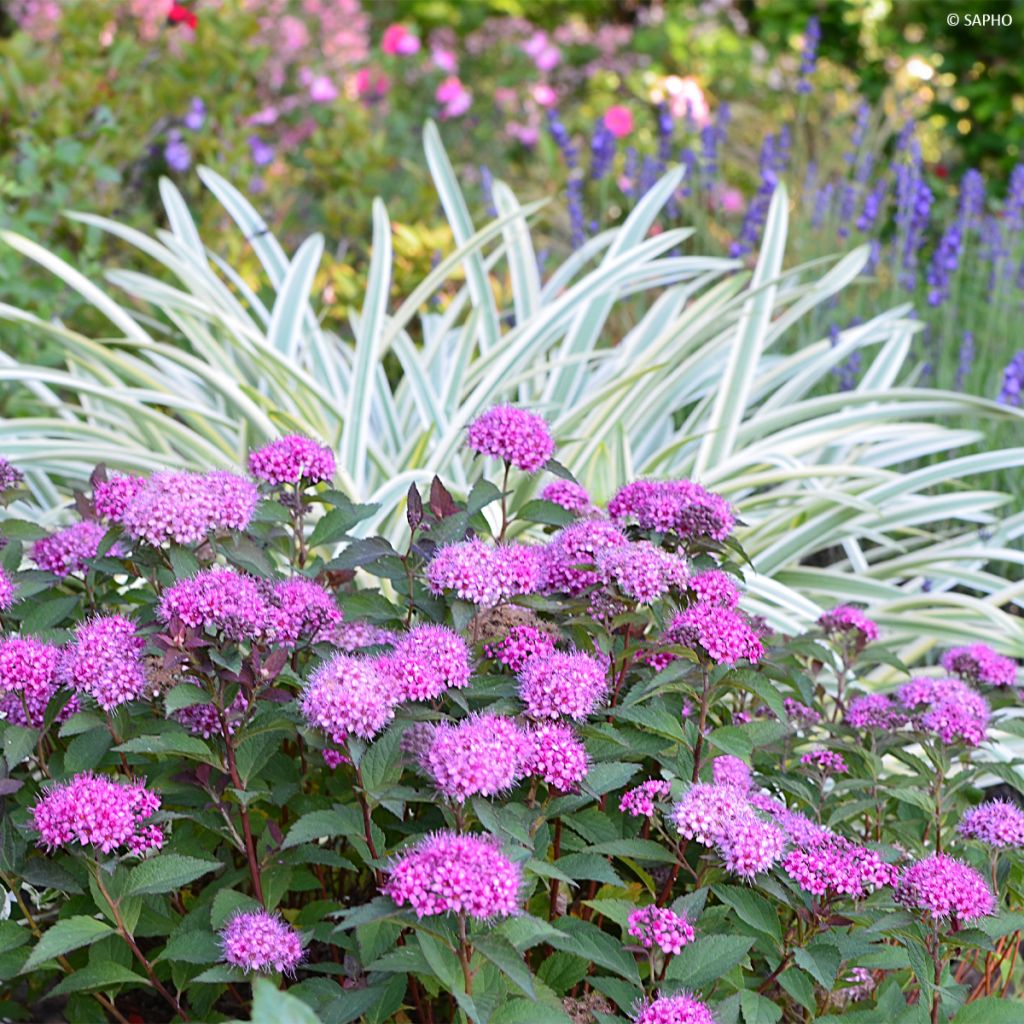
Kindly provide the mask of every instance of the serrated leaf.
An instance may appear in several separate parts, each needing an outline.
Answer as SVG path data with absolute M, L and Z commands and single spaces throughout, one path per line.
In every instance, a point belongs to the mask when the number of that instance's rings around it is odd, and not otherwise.
M 320 1019 L 308 1005 L 295 996 L 280 990 L 269 979 L 257 977 L 253 981 L 253 998 L 251 1016 L 251 1024 L 281 1024 L 286 1021 L 290 1024 L 321 1024 Z
M 212 702 L 212 698 L 203 688 L 192 683 L 183 683 L 175 686 L 167 692 L 164 699 L 165 709 L 167 716 L 185 708 L 203 704 L 208 704 Z
M 718 898 L 732 908 L 740 919 L 758 931 L 773 938 L 777 943 L 781 943 L 782 936 L 778 913 L 769 901 L 752 890 L 736 886 L 714 886 L 713 891 Z
M 221 862 L 204 860 L 174 853 L 164 853 L 144 861 L 130 871 L 126 889 L 128 895 L 160 894 L 181 888 L 203 875 L 222 867 Z
M 699 989 L 709 986 L 743 960 L 755 942 L 754 938 L 747 936 L 715 935 L 705 935 L 698 941 L 684 947 L 681 952 L 673 957 L 666 972 L 666 977 L 674 981 L 679 981 L 688 988 Z
M 534 998 L 535 993 L 531 974 L 520 953 L 506 940 L 499 935 L 493 934 L 473 937 L 473 949 L 490 961 L 510 980 L 529 997 Z
M 772 1001 L 752 990 L 744 990 L 739 993 L 741 1010 L 745 1024 L 775 1024 L 782 1017 L 782 1008 Z
M 150 985 L 146 978 L 112 961 L 107 960 L 91 963 L 75 971 L 66 977 L 50 991 L 50 995 L 56 997 L 78 992 L 101 990 L 107 990 L 125 984 Z
M 604 967 L 630 982 L 639 985 L 640 980 L 636 964 L 632 956 L 625 950 L 620 942 L 593 924 L 577 918 L 561 918 L 554 925 L 555 929 L 564 935 L 565 939 L 558 947 Z
M 351 806 L 338 806 L 330 810 L 314 811 L 303 815 L 291 827 L 282 845 L 282 850 L 325 837 L 363 835 L 362 819 L 359 811 Z
M 104 922 L 84 915 L 77 915 L 58 922 L 45 931 L 34 947 L 24 966 L 25 971 L 32 970 L 48 960 L 91 944 L 109 935 L 114 934 L 114 930 Z

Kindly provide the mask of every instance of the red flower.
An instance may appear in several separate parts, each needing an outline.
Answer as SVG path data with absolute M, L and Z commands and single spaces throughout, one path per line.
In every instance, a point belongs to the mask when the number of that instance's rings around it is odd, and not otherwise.
M 184 24 L 191 29 L 195 29 L 197 25 L 198 21 L 197 15 L 189 8 L 181 4 L 174 3 L 170 9 L 168 16 L 169 22 L 173 24 Z

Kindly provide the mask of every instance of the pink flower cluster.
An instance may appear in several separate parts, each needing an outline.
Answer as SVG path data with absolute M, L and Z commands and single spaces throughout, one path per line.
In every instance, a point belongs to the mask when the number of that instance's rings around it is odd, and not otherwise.
M 1024 847 L 1024 810 L 1015 804 L 1000 799 L 984 803 L 967 811 L 963 816 L 958 826 L 958 832 L 965 837 L 974 839 L 996 848 Z
M 531 658 L 518 673 L 519 693 L 530 716 L 537 719 L 555 719 L 563 715 L 580 722 L 588 717 L 605 697 L 608 687 L 604 664 L 598 658 L 578 651 L 556 652 Z
M 519 892 L 522 881 L 520 868 L 503 854 L 496 838 L 445 832 L 438 832 L 424 839 L 403 853 L 392 866 L 383 891 L 399 906 L 410 905 L 418 917 L 449 913 L 465 914 L 478 919 L 513 916 L 519 912 Z
M 996 687 L 1007 687 L 1015 684 L 1017 677 L 1017 664 L 1013 659 L 1000 655 L 987 645 L 978 643 L 972 645 L 954 648 L 944 653 L 941 659 L 942 667 L 966 681 L 977 684 L 981 683 Z
M 655 945 L 665 954 L 678 954 L 684 946 L 694 941 L 695 936 L 694 929 L 684 915 L 678 915 L 669 909 L 652 905 L 632 911 L 627 918 L 628 934 L 636 938 L 645 949 L 652 949 Z
M 115 475 L 96 482 L 93 489 L 93 505 L 96 515 L 107 521 L 120 522 L 126 510 L 132 501 L 146 485 L 146 479 L 142 477 Z
M 743 790 L 731 785 L 696 783 L 677 804 L 673 812 L 673 819 L 681 835 L 702 845 L 715 848 L 725 863 L 728 870 L 744 878 L 751 878 L 770 868 L 781 859 L 786 835 L 778 826 L 759 817 Z
M 241 690 L 225 710 L 223 727 L 216 706 L 212 703 L 198 703 L 175 711 L 172 717 L 183 725 L 194 735 L 200 736 L 205 739 L 222 736 L 225 730 L 228 735 L 233 735 L 238 728 L 239 722 L 249 706 L 249 701 Z M 197 686 L 201 685 L 194 680 L 187 680 Z
M 93 846 L 106 854 L 122 847 L 130 854 L 140 855 L 150 849 L 160 849 L 165 839 L 159 826 L 142 824 L 160 808 L 160 797 L 147 789 L 142 782 L 119 782 L 105 776 L 85 772 L 76 775 L 66 783 L 55 786 L 44 793 L 31 809 L 33 826 L 40 836 L 40 844 L 51 850 L 77 843 L 83 846 Z
M 316 643 L 329 639 L 343 617 L 331 594 L 318 584 L 302 576 L 274 583 L 267 593 L 267 626 L 274 643 L 278 645 L 291 648 L 303 642 Z
M 119 518 L 129 536 L 156 546 L 169 543 L 192 545 L 204 540 L 210 533 L 220 530 L 244 530 L 250 522 L 259 497 L 255 484 L 237 475 L 226 471 L 215 471 L 203 474 L 184 472 L 160 472 L 152 475 L 129 501 Z
M 520 544 L 487 545 L 479 538 L 439 548 L 427 568 L 427 577 L 430 588 L 436 595 L 450 590 L 459 598 L 486 608 L 492 607 L 512 597 L 535 592 L 539 588 L 541 578 L 539 555 L 541 548 Z
M 547 424 L 542 417 L 531 412 L 508 405 L 492 407 L 472 422 L 468 432 L 468 446 L 480 454 L 496 457 L 526 472 L 538 472 L 553 455 L 554 443 Z
M 740 595 L 738 587 L 733 577 L 721 570 L 711 569 L 692 576 L 688 582 L 688 588 L 697 595 L 698 601 L 703 604 L 734 608 L 738 605 Z
M 106 533 L 105 526 L 93 520 L 84 520 L 35 541 L 31 550 L 31 557 L 40 568 L 61 577 L 88 570 L 88 561 L 96 557 L 101 542 Z
M 922 730 L 934 733 L 947 744 L 960 740 L 973 747 L 985 740 L 990 712 L 987 701 L 958 679 L 936 679 L 929 677 L 915 677 L 898 689 L 898 700 L 907 711 L 915 711 L 914 724 Z
M 731 533 L 735 525 L 735 515 L 729 503 L 719 495 L 709 492 L 693 481 L 683 479 L 671 481 L 638 480 L 623 486 L 608 504 L 608 513 L 618 524 L 634 520 L 643 528 L 664 532 L 673 531 L 686 538 L 707 538 L 721 542 Z
M 375 669 L 387 684 L 395 702 L 433 700 L 450 688 L 460 689 L 468 685 L 471 674 L 469 651 L 464 639 L 452 629 L 442 625 L 427 624 L 415 627 L 395 640 L 393 650 L 375 660 Z
M 799 763 L 814 767 L 824 775 L 845 774 L 849 772 L 849 768 L 841 754 L 827 750 L 816 750 L 802 755 Z
M 885 732 L 895 730 L 908 723 L 909 717 L 893 700 L 890 696 L 883 694 L 869 694 L 858 697 L 851 701 L 844 716 L 845 723 L 856 729 L 869 729 Z
M 5 611 L 11 607 L 14 602 L 15 598 L 16 587 L 13 581 L 5 570 L 0 567 L 0 612 Z
M 398 701 L 393 687 L 372 661 L 341 653 L 315 671 L 304 690 L 301 702 L 302 714 L 310 725 L 325 732 L 335 744 L 343 744 L 351 733 L 368 741 L 378 734 L 393 718 Z
M 554 653 L 556 645 L 555 637 L 547 631 L 528 625 L 518 625 L 512 627 L 500 641 L 485 645 L 484 654 L 517 674 L 522 669 L 530 658 Z
M 625 792 L 620 800 L 619 810 L 636 817 L 652 817 L 656 812 L 655 800 L 667 799 L 671 791 L 671 785 L 667 780 L 651 779 Z
M 255 477 L 274 486 L 285 484 L 298 485 L 329 481 L 334 477 L 336 467 L 334 454 L 331 449 L 307 437 L 296 435 L 289 435 L 276 440 L 249 454 L 249 471 Z
M 786 698 L 783 703 L 786 714 L 799 726 L 806 727 L 818 724 L 822 716 L 814 709 L 792 698 Z
M 817 831 L 797 827 L 793 831 L 801 834 L 801 844 L 788 851 L 783 861 L 783 868 L 792 880 L 804 890 L 818 896 L 827 894 L 861 899 L 883 886 L 893 885 L 898 875 L 897 869 L 883 861 L 877 853 L 824 829 Z M 781 821 L 793 827 L 799 820 L 790 811 Z
M 397 640 L 397 634 L 392 631 L 361 620 L 339 622 L 329 638 L 334 647 L 347 653 L 352 653 L 372 647 L 393 645 Z
M 71 689 L 91 695 L 105 711 L 140 697 L 146 688 L 146 677 L 141 657 L 146 642 L 136 634 L 136 625 L 121 615 L 99 616 L 76 627 L 74 640 L 62 653 L 58 668 L 60 680 Z
M 266 604 L 259 583 L 253 578 L 227 568 L 215 568 L 178 581 L 163 592 L 157 611 L 160 620 L 170 624 L 177 620 L 192 628 L 213 630 L 222 633 L 226 639 L 237 641 L 250 641 L 265 637 L 268 626 Z
M 817 622 L 826 633 L 834 637 L 847 636 L 858 650 L 868 643 L 878 639 L 879 633 L 877 624 L 865 616 L 863 612 L 849 605 L 840 605 L 821 615 Z
M 701 602 L 686 609 L 673 619 L 668 631 L 663 639 L 669 643 L 702 648 L 710 659 L 719 664 L 735 664 L 743 658 L 755 664 L 764 656 L 764 647 L 758 635 L 740 612 L 725 606 L 708 604 Z
M 541 590 L 576 595 L 601 583 L 601 574 L 596 568 L 599 553 L 609 548 L 618 547 L 628 543 L 625 534 L 610 522 L 598 519 L 585 519 L 571 524 L 558 531 L 544 549 L 541 560 Z
M 712 766 L 713 780 L 716 785 L 728 785 L 736 788 L 743 792 L 747 792 L 751 787 L 752 781 L 750 768 L 741 758 L 731 755 L 723 755 L 714 759 Z
M 524 768 L 526 775 L 536 775 L 551 788 L 564 793 L 577 792 L 581 783 L 589 771 L 589 758 L 584 744 L 570 727 L 556 723 L 540 723 L 526 732 L 528 747 L 525 755 Z
M 0 457 L 0 493 L 12 490 L 20 485 L 24 479 L 24 474 L 16 467 L 10 463 L 7 459 Z
M 685 993 L 678 993 L 671 996 L 660 996 L 649 1002 L 640 1005 L 634 1012 L 634 1024 L 715 1024 L 711 1010 L 707 1005 L 694 997 Z
M 626 596 L 641 604 L 649 604 L 674 588 L 681 590 L 687 586 L 688 568 L 684 557 L 665 551 L 645 540 L 601 549 L 597 555 L 597 566 L 605 582 L 613 584 Z
M 571 512 L 581 515 L 589 513 L 593 510 L 593 504 L 589 494 L 583 486 L 573 481 L 565 479 L 558 479 L 547 484 L 541 492 L 541 499 L 554 503 Z
M 58 690 L 58 666 L 61 651 L 57 647 L 31 637 L 12 636 L 0 639 L 0 709 L 6 720 L 18 725 L 41 728 L 44 723 L 48 704 Z M 56 718 L 61 723 L 78 710 L 77 697 L 72 697 Z
M 935 920 L 948 920 L 955 928 L 993 913 L 995 905 L 994 897 L 983 877 L 974 869 L 962 861 L 944 854 L 936 854 L 916 862 L 903 870 L 897 884 L 896 899 L 909 909 L 923 912 L 926 917 Z
M 263 910 L 258 911 L 239 913 L 232 917 L 219 934 L 225 961 L 246 971 L 274 971 L 291 975 L 303 956 L 300 935 L 277 915 Z

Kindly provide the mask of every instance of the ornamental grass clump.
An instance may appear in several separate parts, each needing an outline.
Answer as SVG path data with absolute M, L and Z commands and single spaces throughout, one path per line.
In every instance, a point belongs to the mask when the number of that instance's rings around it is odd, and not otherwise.
M 806 635 L 773 633 L 746 603 L 743 551 L 730 535 L 739 511 L 691 480 L 625 482 L 605 508 L 565 476 L 544 421 L 525 410 L 502 406 L 469 428 L 470 450 L 499 461 L 500 485 L 484 479 L 457 495 L 439 479 L 406 493 L 406 542 L 397 546 L 360 528 L 377 510 L 334 490 L 333 452 L 310 437 L 284 438 L 251 454 L 249 471 L 115 476 L 100 468 L 56 537 L 91 536 L 89 546 L 51 545 L 33 524 L 5 521 L 0 649 L 1 877 L 11 912 L 1 923 L 0 995 L 31 1009 L 60 997 L 67 1021 L 253 1019 L 498 1024 L 576 1020 L 583 1006 L 601 1024 L 726 1024 L 731 1021 L 892 1020 L 980 1020 L 1020 992 L 1019 940 L 1024 917 L 1024 776 L 996 743 L 1020 700 L 1013 660 L 975 644 L 909 669 L 885 645 L 885 631 L 852 603 L 825 609 Z

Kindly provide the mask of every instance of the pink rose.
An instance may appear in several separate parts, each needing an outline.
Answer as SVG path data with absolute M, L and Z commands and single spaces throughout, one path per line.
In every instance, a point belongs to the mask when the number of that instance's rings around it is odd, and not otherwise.
M 396 23 L 389 26 L 384 31 L 381 42 L 381 48 L 384 53 L 391 55 L 409 56 L 418 52 L 420 48 L 420 40 L 404 26 Z
M 634 120 L 632 112 L 628 107 L 617 105 L 611 107 L 605 112 L 603 122 L 608 131 L 618 140 L 631 134 L 634 129 Z
M 442 105 L 441 118 L 446 119 L 458 117 L 467 112 L 471 104 L 472 99 L 471 94 L 465 87 L 457 76 L 449 76 L 440 83 L 435 92 L 435 100 Z

